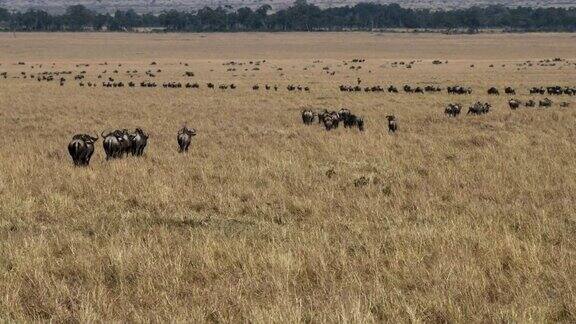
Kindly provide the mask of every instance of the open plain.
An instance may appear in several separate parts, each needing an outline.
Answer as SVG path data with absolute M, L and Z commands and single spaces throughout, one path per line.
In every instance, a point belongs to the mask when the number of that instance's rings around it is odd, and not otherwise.
M 529 95 L 528 88 L 544 86 L 576 86 L 576 34 L 485 34 L 469 36 L 352 33 L 208 34 L 0 34 L 0 87 L 0 320 L 108 321 L 319 322 L 576 322 L 576 96 Z M 74 167 L 66 147 L 74 134 L 142 128 L 151 135 L 144 156 L 106 161 L 100 138 L 89 167 Z M 341 127 L 327 132 L 320 124 L 302 125 L 302 108 L 338 110 L 344 106 L 365 119 L 365 132 Z M 177 152 L 176 132 L 185 124 L 198 130 L 187 153 Z M 362 87 L 396 85 L 401 92 L 341 92 L 339 85 L 358 85 Z M 508 100 L 513 97 L 522 101 L 552 99 L 553 107 L 509 109 Z M 492 104 L 491 112 L 480 116 L 466 115 L 467 108 L 477 100 Z M 418 94 L 402 92 L 403 85 L 442 87 L 442 92 Z M 465 111 L 454 119 L 443 114 L 448 103 L 462 103 Z M 445 88 L 456 84 L 473 88 L 471 95 L 448 95 Z M 389 134 L 385 115 L 396 115 L 399 130 Z M 199 88 L 163 88 L 167 82 L 198 83 Z M 135 82 L 135 87 L 102 87 L 105 82 Z M 287 91 L 289 85 L 309 87 L 309 91 Z M 501 90 L 500 96 L 489 96 L 486 91 L 493 86 Z M 505 86 L 515 87 L 517 95 L 504 95 Z M 157 82 L 157 88 L 140 87 L 140 82 Z M 54 81 L 36 79 L 53 74 Z M 218 89 L 234 83 L 237 89 Z

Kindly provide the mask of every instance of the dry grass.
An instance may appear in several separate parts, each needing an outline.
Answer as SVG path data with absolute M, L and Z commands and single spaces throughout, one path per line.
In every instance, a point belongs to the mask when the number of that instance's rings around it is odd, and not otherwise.
M 505 96 L 490 98 L 484 94 L 489 85 L 516 87 L 524 100 L 528 86 L 575 83 L 575 67 L 534 67 L 519 71 L 514 64 L 529 59 L 560 57 L 576 60 L 575 35 L 387 36 L 352 34 L 268 34 L 198 35 L 52 34 L 0 35 L 0 72 L 32 71 L 30 63 L 57 63 L 55 70 L 81 70 L 74 63 L 91 63 L 86 78 L 94 81 L 98 72 L 122 62 L 121 70 L 148 70 L 150 61 L 158 61 L 158 82 L 183 79 L 183 70 L 195 71 L 194 82 L 235 82 L 240 88 L 233 91 L 144 89 L 81 89 L 72 80 L 65 85 L 18 79 L 0 81 L 0 320 L 88 320 L 269 322 L 324 321 L 525 322 L 576 322 L 576 151 L 575 108 L 508 110 Z M 65 148 L 72 134 L 140 126 L 152 134 L 145 157 L 105 162 L 100 140 L 89 168 L 74 168 Z M 474 96 L 339 93 L 339 83 L 353 83 L 359 75 L 366 84 L 467 84 L 477 90 Z M 301 107 L 349 107 L 367 119 L 367 132 L 339 130 L 327 133 L 318 126 L 303 127 L 299 114 Z M 489 115 L 446 119 L 442 113 L 445 103 L 457 101 L 467 105 L 476 100 L 490 101 L 496 108 Z M 177 154 L 175 133 L 184 121 L 199 130 L 188 155 Z M 222 63 L 228 60 L 268 59 L 259 71 L 227 72 Z M 381 118 L 393 112 L 399 119 L 400 133 L 389 136 Z M 390 60 L 424 59 L 411 70 L 389 67 Z M 356 73 L 340 62 L 357 56 L 369 59 Z M 280 84 L 279 93 L 248 90 L 253 83 Z M 283 89 L 290 83 L 311 85 L 311 93 L 290 93 Z M 449 59 L 448 65 L 431 65 L 431 59 Z M 353 185 L 361 176 L 369 179 L 366 187 Z M 323 65 L 338 72 L 332 77 L 322 73 Z M 96 65 L 107 60 L 109 67 Z

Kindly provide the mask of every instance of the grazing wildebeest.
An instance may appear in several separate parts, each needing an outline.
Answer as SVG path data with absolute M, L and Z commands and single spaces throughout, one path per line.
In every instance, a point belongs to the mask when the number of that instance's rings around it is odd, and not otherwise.
M 487 93 L 490 95 L 499 95 L 499 90 L 497 89 L 498 88 L 492 87 L 488 89 Z
M 391 132 L 395 133 L 398 129 L 398 125 L 396 117 L 393 115 L 388 115 L 386 117 L 388 121 L 388 128 L 389 132 Z
M 481 102 L 477 102 L 472 106 L 470 106 L 468 111 L 467 114 L 480 115 L 488 113 L 491 107 L 490 104 L 487 103 L 483 104 Z
M 520 104 L 521 104 L 519 100 L 514 99 L 510 99 L 508 103 L 509 103 L 509 107 L 514 110 L 518 108 L 519 108 Z
M 320 121 L 323 123 L 326 130 L 329 131 L 332 129 L 338 128 L 339 124 L 341 120 L 339 115 L 336 111 L 328 112 L 327 110 L 323 110 L 325 111 L 320 114 L 319 115 L 319 123 Z
M 187 152 L 193 136 L 196 136 L 196 130 L 192 128 L 188 129 L 185 125 L 183 128 L 179 130 L 177 136 L 177 140 L 179 147 L 179 151 L 180 153 L 185 152 Z
M 142 129 L 138 128 L 136 128 L 135 133 L 130 135 L 131 147 L 131 152 L 133 156 L 142 156 L 145 148 L 146 148 L 149 135 L 145 133 Z
M 350 110 L 346 108 L 343 108 L 338 111 L 338 115 L 341 120 L 344 121 L 350 116 L 352 115 Z
M 542 87 L 538 88 L 539 87 L 532 87 L 530 90 L 530 94 L 543 94 L 547 91 Z
M 342 120 L 343 120 L 344 126 L 346 128 L 351 128 L 357 126 L 360 131 L 364 131 L 364 122 L 363 118 L 362 118 L 350 113 L 344 115 L 340 115 Z
M 306 109 L 302 111 L 302 119 L 304 124 L 309 125 L 313 123 L 314 119 L 314 112 L 310 110 Z
M 568 102 L 561 102 L 560 105 L 560 107 L 566 108 L 570 106 L 570 103 Z
M 533 100 L 529 100 L 525 103 L 525 107 L 535 107 L 536 105 L 535 101 Z
M 547 93 L 550 95 L 561 95 L 563 93 L 563 89 L 559 86 L 550 86 L 552 87 L 547 87 Z
M 553 102 L 548 98 L 543 99 L 545 100 L 540 100 L 539 103 L 539 107 L 551 107 Z
M 459 115 L 461 111 L 462 107 L 460 104 L 449 104 L 445 109 L 445 114 L 452 117 L 455 117 Z
M 447 92 L 450 94 L 460 94 L 458 95 L 470 94 L 472 93 L 472 89 L 470 87 L 456 86 L 447 87 Z
M 129 140 L 125 131 L 116 130 L 105 135 L 102 131 L 101 136 L 103 139 L 103 147 L 106 154 L 106 160 L 109 160 L 111 158 L 118 158 L 122 156 L 126 149 L 130 144 L 125 142 Z
M 516 94 L 515 89 L 512 89 L 514 88 L 508 86 L 508 87 L 505 88 L 505 93 L 508 94 L 514 94 L 514 95 Z
M 398 89 L 394 86 L 393 85 L 389 86 L 387 90 L 388 90 L 389 93 L 398 93 Z
M 78 134 L 73 136 L 72 140 L 68 146 L 68 150 L 73 160 L 74 165 L 79 166 L 88 166 L 91 158 L 94 152 L 94 143 L 98 140 L 98 136 L 94 137 L 86 134 Z

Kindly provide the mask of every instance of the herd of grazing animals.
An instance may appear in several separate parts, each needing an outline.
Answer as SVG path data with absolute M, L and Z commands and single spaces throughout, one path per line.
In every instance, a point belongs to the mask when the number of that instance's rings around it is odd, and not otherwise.
M 356 127 L 360 132 L 364 131 L 364 119 L 361 117 L 354 114 L 348 109 L 343 108 L 338 111 L 329 111 L 325 109 L 319 112 L 315 112 L 309 109 L 302 110 L 302 120 L 305 125 L 311 125 L 317 117 L 319 124 L 322 124 L 327 131 L 338 128 L 340 123 L 342 122 L 345 128 L 352 128 Z
M 64 86 L 68 78 L 78 82 L 78 86 L 91 88 L 99 86 L 106 88 L 134 88 L 138 86 L 145 88 L 155 88 L 161 86 L 166 89 L 197 89 L 201 87 L 200 83 L 188 81 L 172 81 L 157 83 L 150 80 L 160 74 L 163 70 L 155 68 L 145 71 L 146 81 L 116 81 L 124 73 L 117 70 L 104 70 L 97 76 L 104 82 L 86 81 L 87 72 L 83 70 L 74 73 L 70 71 L 34 71 L 29 73 L 23 72 L 10 78 L 27 79 L 50 82 L 55 81 Z M 123 129 L 101 134 L 106 160 L 121 158 L 128 155 L 137 157 L 143 155 L 150 136 L 138 127 L 133 133 Z M 375 85 L 366 86 L 360 77 L 356 77 L 355 85 L 339 85 L 340 92 L 366 92 L 398 94 L 402 91 L 407 94 L 439 93 L 445 90 L 448 95 L 470 95 L 474 92 L 470 86 L 454 85 L 443 88 L 435 85 L 421 85 L 415 86 L 407 84 L 400 87 Z M 349 109 L 343 108 L 337 111 L 325 109 L 315 111 L 308 109 L 303 110 L 301 115 L 304 125 L 312 125 L 316 121 L 327 131 L 337 129 L 341 123 L 348 129 L 356 128 L 362 133 L 365 129 L 365 121 L 363 117 L 352 113 Z M 98 135 L 75 134 L 67 147 L 75 166 L 87 166 L 95 150 L 95 144 L 99 139 Z M 532 95 L 541 95 L 556 96 L 565 95 L 572 96 L 576 95 L 576 87 L 554 85 L 528 88 L 528 93 Z M 511 97 L 508 101 L 510 109 L 515 110 L 521 107 L 552 107 L 554 103 L 548 98 L 537 100 L 530 99 L 524 102 Z M 184 126 L 177 133 L 178 152 L 187 152 L 196 133 L 195 129 Z M 489 103 L 476 102 L 468 108 L 467 115 L 483 115 L 489 113 L 492 107 Z M 252 65 L 251 71 L 259 71 L 265 60 L 253 62 L 228 62 L 224 64 L 229 72 L 234 72 L 238 66 Z M 509 85 L 501 89 L 490 87 L 485 93 L 491 96 L 500 96 L 502 89 L 504 94 L 514 97 L 518 91 Z M 462 113 L 463 105 L 456 103 L 449 103 L 443 111 L 448 117 L 457 117 Z M 256 91 L 278 91 L 281 87 L 277 84 L 253 84 L 247 88 Z M 398 132 L 398 119 L 393 115 L 386 115 L 388 132 L 393 133 Z M 208 89 L 233 90 L 239 87 L 233 83 L 226 84 L 204 83 Z M 310 86 L 289 84 L 284 88 L 289 91 L 310 92 Z M 365 59 L 355 59 L 348 62 L 344 61 L 343 64 L 354 63 L 349 69 L 359 70 Z M 391 67 L 405 66 L 409 68 L 421 62 L 414 61 L 409 63 L 394 62 Z M 131 79 L 138 76 L 138 70 L 125 70 L 125 76 Z M 184 71 L 181 77 L 192 78 L 197 75 L 191 71 Z M 547 66 L 561 61 L 555 60 L 538 63 Z M 334 75 L 329 66 L 324 66 L 321 71 Z M 0 72 L 0 78 L 8 79 L 8 72 Z M 560 107 L 569 107 L 569 102 L 559 102 Z M 433 64 L 449 64 L 437 59 Z M 75 67 L 89 67 L 87 63 Z M 273 67 L 278 71 L 283 71 L 282 67 Z M 524 64 L 531 67 L 531 61 Z M 155 66 L 156 62 L 149 64 Z M 38 69 L 43 65 L 37 65 Z
M 103 148 L 106 155 L 106 160 L 121 158 L 130 155 L 138 157 L 143 155 L 148 143 L 149 134 L 145 133 L 142 129 L 136 128 L 134 132 L 130 133 L 127 129 L 117 130 L 107 133 L 102 132 L 101 136 L 103 140 Z M 78 134 L 73 136 L 68 146 L 68 151 L 75 166 L 88 166 L 91 158 L 95 150 L 94 144 L 98 139 L 98 134 L 94 137 L 87 134 Z M 180 148 L 179 152 L 186 152 L 191 142 L 191 137 L 196 135 L 196 130 L 185 127 L 178 132 L 177 141 Z

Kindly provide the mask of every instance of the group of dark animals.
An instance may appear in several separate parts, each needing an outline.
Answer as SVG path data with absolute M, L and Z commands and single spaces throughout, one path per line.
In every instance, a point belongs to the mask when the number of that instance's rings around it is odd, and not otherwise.
M 363 118 L 354 114 L 349 109 L 343 108 L 338 111 L 329 111 L 325 109 L 319 112 L 308 109 L 304 109 L 301 114 L 303 123 L 306 125 L 310 125 L 314 123 L 315 119 L 317 119 L 319 124 L 323 124 L 323 125 L 327 131 L 338 128 L 340 123 L 342 122 L 345 128 L 352 128 L 357 127 L 360 131 L 364 131 L 365 127 Z M 396 117 L 392 115 L 387 116 L 389 132 L 396 132 L 398 128 Z
M 102 133 L 103 142 L 103 146 L 106 156 L 106 160 L 125 157 L 125 155 L 142 156 L 148 143 L 149 134 L 146 134 L 141 128 L 136 128 L 135 132 L 131 133 L 126 129 L 113 131 L 107 134 Z M 88 166 L 91 158 L 95 150 L 94 144 L 98 140 L 98 136 L 94 137 L 87 134 L 76 134 L 72 139 L 68 146 L 68 150 L 75 166 Z M 193 136 L 196 136 L 196 129 L 184 126 L 177 132 L 177 141 L 179 148 L 179 152 L 187 152 L 191 143 Z

